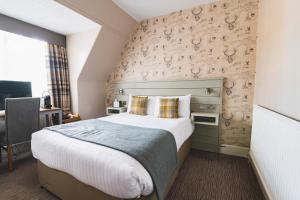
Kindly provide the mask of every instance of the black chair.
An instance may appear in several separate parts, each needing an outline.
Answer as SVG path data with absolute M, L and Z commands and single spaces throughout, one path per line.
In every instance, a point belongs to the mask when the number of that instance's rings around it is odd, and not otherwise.
M 31 139 L 31 134 L 39 130 L 39 124 L 40 116 L 39 118 L 40 106 L 40 98 L 7 98 L 5 101 L 5 129 L 1 128 L 0 129 L 0 149 L 2 148 L 7 151 L 8 164 L 8 168 L 10 172 L 13 170 L 13 145 L 20 144 L 20 143 L 29 142 Z M 1 134 L 1 129 L 3 130 Z

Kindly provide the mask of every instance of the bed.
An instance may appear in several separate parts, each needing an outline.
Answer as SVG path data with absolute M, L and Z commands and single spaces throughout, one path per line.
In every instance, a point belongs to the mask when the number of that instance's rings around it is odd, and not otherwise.
M 59 133 L 48 130 L 42 130 L 32 135 L 32 151 L 33 155 L 38 161 L 38 172 L 40 185 L 59 197 L 63 199 L 133 199 L 137 198 L 142 199 L 158 199 L 151 177 L 143 165 L 133 158 L 125 153 L 103 146 L 67 137 Z M 164 193 L 167 194 L 173 183 L 181 166 L 188 154 L 191 147 L 191 136 L 194 130 L 194 126 L 189 118 L 168 119 L 158 118 L 151 115 L 144 116 L 122 113 L 122 114 L 104 117 L 97 119 L 102 121 L 147 128 L 154 128 L 169 131 L 174 137 L 176 144 L 178 160 L 177 165 L 170 179 Z M 117 84 L 114 90 L 119 91 L 120 87 L 125 90 L 124 94 L 115 94 L 118 99 L 126 98 L 129 92 L 134 94 L 137 93 L 143 95 L 161 95 L 162 92 L 168 95 L 182 95 L 190 93 L 192 94 L 191 110 L 198 111 L 199 104 L 202 102 L 211 106 L 207 101 L 211 99 L 213 105 L 221 103 L 220 97 L 215 97 L 211 94 L 207 94 L 207 88 L 214 88 L 215 91 L 221 91 L 213 86 L 220 87 L 219 80 L 200 80 L 202 81 L 161 82 L 133 83 Z M 215 109 L 219 109 L 218 104 Z M 218 102 L 214 103 L 216 99 Z
M 123 152 L 95 144 L 67 137 L 59 133 L 47 130 L 42 130 L 32 135 L 32 150 L 33 156 L 41 162 L 45 166 L 69 174 L 78 180 L 97 189 L 117 198 L 121 198 L 127 199 L 150 195 L 153 191 L 153 183 L 149 174 L 142 165 L 133 158 Z M 178 152 L 182 146 L 190 137 L 194 128 L 189 118 L 168 119 L 164 119 L 151 116 L 141 116 L 125 113 L 101 118 L 97 119 L 99 120 L 149 128 L 156 128 L 166 130 L 174 135 Z

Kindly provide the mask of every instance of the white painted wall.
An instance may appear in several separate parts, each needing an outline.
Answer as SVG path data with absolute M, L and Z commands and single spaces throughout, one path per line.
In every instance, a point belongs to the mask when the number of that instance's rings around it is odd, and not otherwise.
M 105 91 L 105 83 L 97 80 L 81 80 L 81 82 L 78 86 L 79 95 L 78 98 L 80 103 L 78 108 L 80 114 L 83 119 L 93 118 L 97 118 L 105 115 L 105 98 L 106 100 Z
M 300 37 L 299 39 L 300 31 L 300 14 L 299 9 L 300 5 L 300 1 L 296 0 L 263 0 L 259 2 L 258 29 L 257 52 L 257 59 L 255 99 L 255 103 L 293 118 L 300 120 L 300 94 L 299 90 L 300 82 Z
M 251 144 L 250 154 L 255 164 L 265 189 L 270 198 L 281 200 L 300 199 L 299 184 L 300 175 L 299 171 L 300 165 L 299 153 L 300 127 L 300 122 L 292 119 L 300 120 L 300 94 L 299 90 L 300 82 L 300 59 L 299 55 L 300 49 L 300 14 L 299 9 L 300 5 L 300 1 L 296 0 L 263 0 L 259 2 L 258 26 L 256 82 L 255 87 L 255 104 L 260 105 L 283 115 L 255 106 L 254 109 Z M 285 115 L 291 118 L 284 117 Z
M 125 40 L 109 28 L 102 27 L 100 32 L 98 36 L 82 70 L 78 79 L 78 98 L 79 102 L 78 107 L 79 112 L 83 119 L 90 118 L 100 117 L 105 115 L 105 102 L 106 98 L 105 91 L 105 85 L 109 75 L 115 64 L 119 58 L 121 49 L 123 48 L 123 43 Z
M 79 76 L 84 66 L 92 48 L 96 39 L 97 38 L 101 28 L 100 29 L 100 25 L 99 28 L 79 33 L 68 35 L 66 39 L 67 45 L 67 49 L 68 57 L 70 72 L 71 92 L 72 98 L 72 110 L 74 113 L 78 113 L 78 84 L 77 84 Z
M 93 118 L 103 116 L 105 115 L 105 84 L 119 57 L 125 43 L 138 23 L 117 6 L 110 0 L 87 0 L 83 1 L 77 0 L 55 0 L 86 17 L 97 23 L 102 27 L 93 44 L 92 39 L 96 36 L 95 32 L 78 34 L 68 37 L 67 42 L 67 46 L 71 48 L 68 53 L 69 53 L 71 73 L 72 97 L 74 112 L 78 111 L 83 119 Z M 84 63 L 83 61 L 89 48 L 91 49 Z M 79 46 L 83 45 L 83 49 L 79 48 Z M 76 58 L 76 54 L 81 57 Z M 77 77 L 77 87 L 75 82 Z

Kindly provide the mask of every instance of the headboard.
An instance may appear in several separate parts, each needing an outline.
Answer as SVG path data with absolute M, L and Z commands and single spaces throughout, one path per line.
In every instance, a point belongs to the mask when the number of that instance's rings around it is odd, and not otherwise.
M 179 96 L 188 94 L 192 94 L 191 101 L 191 112 L 195 112 L 214 113 L 218 114 L 219 119 L 222 112 L 223 78 L 214 78 L 212 79 L 193 80 L 161 81 L 148 81 L 126 82 L 121 82 L 115 83 L 111 85 L 114 89 L 114 93 L 113 98 L 129 102 L 128 101 L 129 94 L 137 95 L 158 96 Z M 194 133 L 192 137 L 192 147 L 197 149 L 215 152 L 219 152 L 220 148 L 219 136 L 221 132 L 220 122 L 218 119 L 218 124 L 214 126 L 196 124 Z
M 222 96 L 223 82 L 223 78 L 215 78 L 213 79 L 192 80 L 152 81 L 121 82 L 113 83 L 112 87 L 114 88 L 114 98 L 125 101 L 128 101 L 128 94 L 138 95 L 157 96 L 180 96 L 188 94 L 192 94 L 191 103 L 191 112 L 204 112 L 217 113 L 221 114 L 222 110 Z M 120 94 L 120 89 L 123 90 L 123 94 Z

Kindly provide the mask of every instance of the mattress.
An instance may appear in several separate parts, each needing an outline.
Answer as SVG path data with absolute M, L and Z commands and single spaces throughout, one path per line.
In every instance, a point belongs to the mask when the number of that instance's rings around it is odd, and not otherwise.
M 110 148 L 87 142 L 67 137 L 59 133 L 47 130 L 42 130 L 33 134 L 31 145 L 33 156 L 47 166 L 67 173 L 84 183 L 96 188 L 112 196 L 119 198 L 135 198 L 142 195 L 146 196 L 152 193 L 154 188 L 151 177 L 144 167 L 135 159 L 124 153 Z M 173 134 L 177 147 L 178 151 L 181 146 L 190 136 L 195 128 L 189 118 L 168 119 L 164 119 L 151 116 L 144 116 L 134 115 L 126 113 L 101 118 L 97 119 L 117 123 L 142 127 L 149 128 L 156 128 L 166 130 Z

